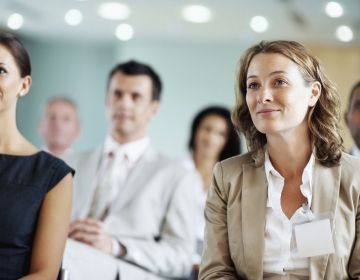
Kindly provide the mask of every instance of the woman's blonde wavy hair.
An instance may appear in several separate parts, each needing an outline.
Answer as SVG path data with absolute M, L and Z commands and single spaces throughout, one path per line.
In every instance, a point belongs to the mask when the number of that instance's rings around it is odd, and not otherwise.
M 247 140 L 249 151 L 253 153 L 253 157 L 257 166 L 263 162 L 263 151 L 264 146 L 267 142 L 266 136 L 257 130 L 251 118 L 249 110 L 246 101 L 247 85 L 246 87 L 247 73 L 250 63 L 254 56 L 260 53 L 275 53 L 280 54 L 288 58 L 298 65 L 300 71 L 304 79 L 308 84 L 317 81 L 321 84 L 321 94 L 315 106 L 309 109 L 308 119 L 311 141 L 315 152 L 315 156 L 323 166 L 333 166 L 339 164 L 343 147 L 342 145 L 343 141 L 339 132 L 340 108 L 340 99 L 336 87 L 329 79 L 324 72 L 319 60 L 312 55 L 304 46 L 297 42 L 279 40 L 277 41 L 263 41 L 247 50 L 240 60 L 239 68 L 237 76 L 236 93 L 236 104 L 232 114 L 232 120 L 238 132 L 243 132 Z

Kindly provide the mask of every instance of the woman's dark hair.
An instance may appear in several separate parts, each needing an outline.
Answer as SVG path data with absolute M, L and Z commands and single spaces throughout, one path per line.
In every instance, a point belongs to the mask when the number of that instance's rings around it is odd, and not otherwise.
M 25 48 L 18 38 L 13 35 L 13 34 L 5 32 L 0 32 L 0 45 L 4 46 L 12 55 L 19 70 L 20 74 L 22 78 L 26 76 L 31 75 L 31 65 L 29 55 Z
M 356 89 L 360 88 L 360 81 L 359 81 L 355 84 L 354 85 L 351 90 L 350 93 L 348 100 L 348 104 L 347 111 L 351 110 L 350 109 L 351 104 L 354 94 L 356 90 Z
M 195 151 L 196 147 L 195 146 L 195 136 L 199 128 L 202 121 L 207 117 L 211 115 L 215 115 L 221 117 L 226 121 L 227 127 L 226 143 L 225 143 L 224 147 L 219 156 L 219 161 L 223 160 L 236 155 L 240 154 L 241 150 L 240 149 L 240 140 L 231 121 L 231 113 L 227 108 L 219 106 L 211 106 L 205 108 L 198 112 L 193 121 L 191 127 L 191 133 L 189 141 L 188 146 L 191 151 Z
M 123 63 L 115 65 L 111 71 L 110 72 L 108 78 L 107 87 L 109 87 L 110 82 L 113 76 L 118 72 L 120 72 L 126 75 L 132 75 L 130 76 L 139 75 L 145 75 L 149 77 L 151 79 L 153 87 L 152 94 L 152 100 L 154 100 L 159 101 L 160 99 L 162 88 L 162 83 L 160 77 L 155 71 L 153 68 L 148 65 L 134 60 L 130 60 L 130 61 Z

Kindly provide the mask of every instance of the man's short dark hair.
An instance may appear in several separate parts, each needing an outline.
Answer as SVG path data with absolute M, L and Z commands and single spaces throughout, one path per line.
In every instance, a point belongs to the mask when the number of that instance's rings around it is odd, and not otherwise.
M 145 75 L 149 77 L 151 79 L 153 87 L 152 94 L 152 100 L 160 100 L 160 98 L 162 87 L 162 83 L 160 77 L 153 69 L 153 68 L 146 64 L 144 64 L 134 60 L 130 60 L 130 61 L 123 63 L 115 65 L 115 66 L 110 72 L 108 77 L 107 88 L 109 88 L 109 85 L 112 78 L 117 72 L 120 72 L 126 75 Z
M 353 97 L 356 90 L 356 89 L 360 88 L 360 81 L 358 81 L 352 88 L 351 92 L 350 90 L 350 95 L 348 100 L 348 104 L 347 111 L 351 110 L 350 109 L 351 104 L 352 100 Z

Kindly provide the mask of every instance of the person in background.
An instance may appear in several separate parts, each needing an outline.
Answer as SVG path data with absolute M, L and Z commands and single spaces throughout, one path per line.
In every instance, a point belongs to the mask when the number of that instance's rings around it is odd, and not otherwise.
M 66 97 L 52 97 L 46 104 L 40 121 L 38 130 L 47 151 L 52 154 L 58 157 L 62 157 L 72 153 L 71 146 L 75 140 L 80 136 L 80 122 L 77 107 L 73 100 Z
M 360 279 L 360 160 L 342 152 L 342 140 L 339 132 L 340 100 L 337 90 L 327 77 L 319 61 L 302 44 L 292 41 L 263 41 L 248 49 L 242 58 L 238 76 L 236 102 L 233 118 L 236 129 L 244 132 L 251 152 L 218 163 L 214 169 L 214 179 L 208 193 L 205 212 L 206 222 L 204 251 L 199 276 L 200 280 L 224 279 Z
M 16 116 L 16 107 L 19 99 L 28 93 L 32 83 L 30 59 L 27 52 L 20 41 L 14 35 L 7 33 L 0 33 L 0 173 L 0 279 L 20 279 L 24 280 L 49 279 L 56 279 L 59 272 L 70 220 L 72 193 L 72 176 L 75 172 L 62 161 L 44 151 L 40 151 L 21 134 L 17 127 Z
M 354 141 L 354 145 L 349 153 L 355 156 L 360 157 L 360 81 L 358 81 L 353 87 L 350 94 L 348 104 L 347 110 L 345 114 L 345 121 L 348 128 Z
M 196 170 L 200 176 L 201 183 L 194 186 L 202 186 L 194 190 L 198 197 L 196 226 L 197 224 L 197 248 L 194 260 L 195 265 L 200 264 L 200 258 L 202 253 L 205 222 L 204 219 L 204 211 L 206 198 L 208 189 L 211 183 L 213 168 L 217 162 L 240 154 L 240 145 L 239 138 L 231 121 L 231 115 L 229 109 L 219 106 L 211 106 L 203 109 L 197 113 L 193 120 L 191 127 L 191 131 L 188 145 L 191 155 L 185 160 L 185 165 Z
M 185 169 L 180 162 L 174 162 L 165 157 L 152 147 L 148 134 L 150 122 L 159 110 L 162 85 L 159 75 L 148 65 L 135 61 L 129 61 L 116 65 L 109 74 L 105 102 L 109 130 L 103 145 L 93 150 L 76 155 L 66 162 L 77 169 L 77 177 L 75 177 L 73 222 L 70 229 L 68 245 L 65 252 L 64 265 L 69 271 L 72 279 L 92 279 L 113 280 L 116 274 L 120 274 L 120 279 L 138 279 L 184 278 L 190 274 L 192 263 L 191 259 L 195 248 L 195 200 L 191 190 L 196 182 L 196 174 Z

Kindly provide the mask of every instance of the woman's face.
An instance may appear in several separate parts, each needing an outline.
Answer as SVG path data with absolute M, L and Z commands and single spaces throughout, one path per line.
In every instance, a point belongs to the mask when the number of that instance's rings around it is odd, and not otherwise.
M 195 152 L 202 157 L 213 158 L 218 159 L 222 151 L 227 140 L 227 124 L 225 119 L 215 114 L 210 115 L 202 119 L 198 128 L 195 135 Z
M 6 110 L 15 104 L 18 97 L 27 93 L 28 89 L 30 85 L 31 81 L 30 77 L 21 78 L 19 69 L 12 55 L 7 48 L 0 44 L 0 111 Z
M 301 127 L 307 129 L 307 123 L 306 119 L 307 113 L 310 107 L 315 105 L 320 95 L 321 87 L 319 82 L 315 82 L 307 85 L 303 78 L 298 66 L 291 60 L 280 54 L 268 53 L 266 54 L 258 54 L 254 56 L 250 63 L 247 74 L 247 87 L 246 102 L 250 112 L 252 120 L 255 126 L 259 131 L 268 135 L 276 133 L 279 134 L 291 132 Z

